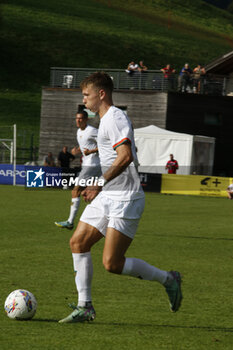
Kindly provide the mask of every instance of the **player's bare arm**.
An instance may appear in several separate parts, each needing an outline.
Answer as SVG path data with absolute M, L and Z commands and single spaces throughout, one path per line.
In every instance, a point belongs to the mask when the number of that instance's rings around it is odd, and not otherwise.
M 97 153 L 98 152 L 98 148 L 91 149 L 87 149 L 85 148 L 83 152 L 84 152 L 85 155 L 94 154 L 92 153 Z
M 103 175 L 104 178 L 108 181 L 112 180 L 123 172 L 133 160 L 133 156 L 132 154 L 130 141 L 125 143 L 116 148 L 117 156 L 112 165 Z
M 75 156 L 76 155 L 81 154 L 81 152 L 80 147 L 73 147 L 71 151 L 71 154 Z
M 131 149 L 131 144 L 128 142 L 125 143 L 116 148 L 117 156 L 112 165 L 103 175 L 104 179 L 108 181 L 112 180 L 113 179 L 122 173 L 133 160 L 133 157 Z M 88 202 L 92 201 L 98 194 L 102 189 L 102 186 L 93 186 L 91 187 L 87 187 L 82 193 L 82 195 L 85 201 Z

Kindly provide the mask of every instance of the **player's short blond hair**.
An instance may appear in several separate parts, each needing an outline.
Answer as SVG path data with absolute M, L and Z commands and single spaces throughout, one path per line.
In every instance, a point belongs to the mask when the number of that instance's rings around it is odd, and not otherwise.
M 80 87 L 82 89 L 88 86 L 89 85 L 93 85 L 93 87 L 99 89 L 99 90 L 102 89 L 109 94 L 112 94 L 114 88 L 112 79 L 107 73 L 103 72 L 96 72 L 88 76 L 81 82 Z

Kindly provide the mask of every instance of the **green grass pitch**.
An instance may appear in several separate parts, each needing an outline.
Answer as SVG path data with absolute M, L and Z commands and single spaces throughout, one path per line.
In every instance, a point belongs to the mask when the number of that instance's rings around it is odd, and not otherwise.
M 1 291 L 0 298 L 1 309 L 0 316 L 0 350 L 22 349 L 55 350 L 91 349 L 138 350 L 145 349 L 188 350 L 233 349 L 233 325 L 232 321 L 233 307 L 232 297 L 233 283 L 233 201 L 223 198 L 179 196 L 146 193 L 146 207 L 135 238 L 126 256 L 141 258 L 162 269 L 178 269 L 183 275 L 183 287 L 184 299 L 180 311 L 174 314 L 170 313 L 167 297 L 162 286 L 155 282 L 144 281 L 124 276 L 112 275 L 105 271 L 102 265 L 102 255 L 103 241 L 97 244 L 92 251 L 94 267 L 93 293 L 93 301 L 97 314 L 96 320 L 92 323 L 78 324 L 57 324 L 58 320 L 68 315 L 70 311 L 66 304 L 77 300 L 71 255 L 69 248 L 69 238 L 72 232 L 60 229 L 54 225 L 54 221 L 67 219 L 70 200 L 70 191 L 54 190 L 27 190 L 22 187 L 0 186 L 1 207 L 0 254 L 1 273 L 0 278 Z M 12 321 L 4 314 L 4 300 L 10 292 L 19 288 L 29 289 L 36 297 L 38 302 L 37 312 L 32 321 Z M 80 215 L 85 205 L 82 201 Z

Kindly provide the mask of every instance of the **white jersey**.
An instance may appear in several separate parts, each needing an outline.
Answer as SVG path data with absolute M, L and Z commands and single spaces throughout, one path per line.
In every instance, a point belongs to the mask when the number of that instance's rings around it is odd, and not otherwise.
M 98 134 L 98 147 L 102 173 L 104 174 L 108 168 L 112 165 L 117 156 L 116 148 L 128 140 L 131 144 L 131 147 L 134 160 L 121 174 L 106 184 L 103 188 L 104 195 L 112 199 L 123 201 L 133 200 L 144 197 L 144 193 L 141 186 L 135 163 L 137 163 L 137 158 L 135 146 L 133 129 L 130 121 L 123 111 L 118 108 L 111 106 L 105 115 L 100 120 L 100 124 Z
M 99 165 L 100 163 L 98 152 L 87 155 L 84 154 L 84 149 L 89 149 L 89 150 L 97 148 L 97 141 L 98 129 L 94 128 L 93 126 L 87 125 L 85 129 L 84 130 L 78 129 L 77 132 L 77 141 L 78 143 L 83 156 L 82 161 L 82 166 L 92 166 Z

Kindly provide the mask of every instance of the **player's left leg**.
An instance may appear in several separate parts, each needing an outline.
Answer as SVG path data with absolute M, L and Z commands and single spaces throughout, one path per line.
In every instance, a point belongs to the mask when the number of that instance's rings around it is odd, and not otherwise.
M 113 273 L 127 275 L 145 280 L 156 281 L 163 285 L 166 289 L 170 302 L 170 308 L 172 312 L 178 311 L 181 303 L 182 298 L 181 287 L 181 280 L 179 272 L 170 272 L 161 270 L 156 267 L 151 265 L 144 261 L 140 259 L 134 258 L 126 258 L 125 254 L 132 241 L 132 239 L 114 228 L 108 227 L 106 235 L 105 244 L 103 254 L 103 263 L 106 270 Z
M 66 221 L 56 222 L 55 221 L 55 225 L 61 228 L 73 229 L 74 224 L 74 220 L 77 214 L 80 204 L 80 198 L 81 192 L 83 189 L 83 188 L 79 186 L 75 186 L 72 190 L 71 195 L 72 196 L 70 210 L 69 217 Z
M 68 220 L 69 223 L 73 224 L 79 208 L 80 204 L 80 198 L 81 192 L 83 189 L 83 188 L 79 186 L 75 186 L 72 190 L 71 196 L 72 196 L 71 202 L 70 213 Z

